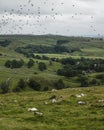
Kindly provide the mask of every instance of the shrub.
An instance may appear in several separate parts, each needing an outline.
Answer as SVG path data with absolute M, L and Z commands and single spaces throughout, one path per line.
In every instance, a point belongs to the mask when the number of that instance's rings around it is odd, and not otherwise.
M 92 79 L 90 82 L 91 85 L 96 85 L 97 84 L 97 80 L 96 79 Z
M 39 91 L 41 89 L 41 85 L 36 81 L 32 78 L 28 81 L 28 86 L 33 89 L 37 91 Z
M 41 61 L 38 65 L 38 67 L 40 71 L 45 71 L 43 70 L 47 69 L 46 64 L 42 62 Z
M 27 67 L 30 68 L 34 65 L 34 60 L 33 59 L 29 59 L 28 64 L 27 62 Z
M 13 69 L 14 68 L 19 68 L 23 66 L 24 62 L 22 59 L 17 61 L 18 60 L 13 59 L 15 60 L 10 60 L 12 61 L 8 60 L 5 62 L 5 67 Z
M 79 76 L 78 80 L 80 81 L 81 85 L 81 87 L 88 87 L 89 85 L 88 77 L 86 76 L 80 75 L 82 76 Z
M 17 84 L 17 87 L 23 90 L 26 88 L 26 82 L 22 79 L 20 79 Z
M 65 85 L 62 79 L 59 79 L 55 84 L 55 88 L 57 89 L 61 89 L 65 88 Z
M 5 94 L 9 92 L 10 82 L 9 81 L 5 81 L 0 84 L 1 91 L 4 95 Z
M 48 91 L 49 89 L 49 87 L 44 87 L 43 91 Z
M 21 88 L 17 86 L 17 88 L 16 86 L 13 90 L 13 92 L 21 92 Z

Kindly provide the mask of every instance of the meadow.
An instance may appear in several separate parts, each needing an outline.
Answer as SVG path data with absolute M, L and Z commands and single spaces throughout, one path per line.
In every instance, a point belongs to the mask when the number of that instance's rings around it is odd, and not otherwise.
M 60 90 L 53 92 L 52 91 L 42 92 L 31 91 L 18 93 L 14 94 L 15 93 L 11 93 L 4 95 L 0 94 L 0 129 L 3 130 L 74 130 L 72 129 L 79 130 L 104 130 L 104 92 L 104 86 L 96 86 L 98 87 L 78 88 L 73 88 Z M 37 108 L 39 111 L 43 113 L 43 116 L 34 115 L 34 113 L 28 111 L 28 108 L 33 108 L 33 107 Z M 57 101 L 62 95 L 64 99 L 60 102 L 52 103 L 50 99 L 51 95 L 52 96 L 56 94 Z M 86 95 L 82 97 L 76 97 L 76 94 L 80 94 L 82 93 Z M 84 101 L 85 103 L 84 105 L 80 105 L 79 106 L 78 101 Z M 49 104 L 45 104 L 46 101 Z
M 19 47 L 26 47 L 31 44 L 33 47 L 37 45 L 52 47 L 56 45 L 57 40 L 64 40 L 69 41 L 62 45 L 69 49 L 73 49 L 69 52 L 55 53 L 43 53 L 33 52 L 34 55 L 42 56 L 46 56 L 46 57 L 59 59 L 66 58 L 70 58 L 79 59 L 83 57 L 87 59 L 87 58 L 94 59 L 104 59 L 104 39 L 101 38 L 75 37 L 56 36 L 50 35 L 43 36 L 21 35 L 0 35 L 0 41 L 6 40 L 11 41 L 9 45 L 4 47 L 5 46 L 0 46 L 0 83 L 5 81 L 10 80 L 10 89 L 8 93 L 4 94 L 0 93 L 0 130 L 104 130 L 104 85 L 100 84 L 93 85 L 89 87 L 81 87 L 77 76 L 68 78 L 64 76 L 57 75 L 57 69 L 61 69 L 63 65 L 59 62 L 53 61 L 51 65 L 49 60 L 41 59 L 36 59 L 32 57 L 27 57 L 23 53 L 19 53 L 15 50 Z M 27 81 L 30 77 L 34 77 L 34 79 L 40 83 L 42 87 L 40 91 L 35 91 L 27 87 L 24 91 L 14 93 L 11 89 L 15 88 L 18 82 L 21 78 Z M 21 68 L 13 68 L 13 69 L 5 67 L 5 62 L 8 60 L 12 60 L 14 59 L 18 60 L 23 59 L 25 63 Z M 58 79 L 62 79 L 65 84 L 66 89 L 58 90 L 53 92 L 54 84 Z M 32 108 L 36 107 L 39 111 L 43 113 L 43 116 L 34 115 L 34 113 L 28 111 L 28 108 Z M 88 78 L 91 80 L 100 74 L 104 74 L 104 72 L 93 72 L 88 74 Z M 47 65 L 47 69 L 43 71 L 38 70 L 38 62 L 43 62 Z M 35 64 L 30 68 L 27 67 L 27 63 L 30 58 L 34 60 Z M 64 99 L 60 101 L 53 104 L 49 97 L 56 96 L 56 100 L 59 101 L 61 96 Z M 47 92 L 42 90 L 46 87 L 50 88 Z M 76 95 L 84 94 L 86 96 L 78 97 Z M 85 103 L 83 104 L 78 104 L 79 100 Z M 27 47 L 27 53 L 31 52 Z M 47 104 L 44 103 L 47 102 Z

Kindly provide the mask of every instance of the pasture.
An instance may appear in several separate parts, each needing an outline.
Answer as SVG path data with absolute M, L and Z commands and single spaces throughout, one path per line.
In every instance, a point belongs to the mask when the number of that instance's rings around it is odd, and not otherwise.
M 0 46 L 0 82 L 6 81 L 9 77 L 10 81 L 10 89 L 9 93 L 5 94 L 0 94 L 0 130 L 75 130 L 104 130 L 104 85 L 97 86 L 85 87 L 79 88 L 80 84 L 76 76 L 68 78 L 64 76 L 57 75 L 57 69 L 62 69 L 62 63 L 53 61 L 51 66 L 49 60 L 38 59 L 34 59 L 35 64 L 30 68 L 27 67 L 27 63 L 30 57 L 26 57 L 25 55 L 16 52 L 15 49 L 19 47 L 25 47 L 28 45 L 42 45 L 51 47 L 56 45 L 57 40 L 68 40 L 69 42 L 64 44 L 65 47 L 70 48 L 75 48 L 73 49 L 79 48 L 76 51 L 68 53 L 67 52 L 61 53 L 38 53 L 34 52 L 34 56 L 35 55 L 43 56 L 44 55 L 50 58 L 57 58 L 59 59 L 71 57 L 77 59 L 81 58 L 81 57 L 97 59 L 96 58 L 104 59 L 104 40 L 98 39 L 76 37 L 50 36 L 15 36 L 0 36 L 0 40 L 10 39 L 11 44 L 5 47 Z M 29 88 L 21 92 L 13 93 L 12 90 L 17 84 L 20 78 L 27 80 L 32 77 L 41 84 L 43 90 L 44 87 L 49 87 L 49 91 L 43 91 L 38 92 L 33 90 Z M 16 68 L 13 69 L 4 67 L 6 60 L 12 60 L 14 59 L 18 60 L 23 59 L 25 63 L 21 68 Z M 60 79 L 62 79 L 66 86 L 66 89 L 54 91 L 50 91 L 54 88 L 54 82 Z M 32 108 L 36 107 L 39 111 L 43 113 L 43 116 L 34 115 L 34 113 L 28 111 L 28 108 Z M 43 62 L 47 65 L 47 69 L 43 71 L 39 71 L 37 62 Z M 92 72 L 94 73 L 88 74 L 90 80 L 94 78 L 99 74 L 103 74 L 103 72 L 98 73 Z M 52 103 L 50 97 L 56 96 L 56 103 Z M 78 97 L 76 95 L 84 94 L 86 96 Z M 84 102 L 84 104 L 78 104 L 78 102 Z M 64 98 L 60 101 L 61 96 Z M 47 102 L 47 104 L 44 103 Z
M 72 129 L 79 130 L 104 130 L 104 93 L 103 95 L 104 90 L 104 86 L 100 86 L 102 87 L 81 88 L 77 88 L 65 89 L 53 92 L 51 91 L 45 92 L 41 92 L 31 91 L 19 93 L 13 94 L 15 93 L 9 93 L 5 95 L 0 94 L 0 129 L 3 130 L 36 130 L 74 130 Z M 39 111 L 43 113 L 43 116 L 34 115 L 34 113 L 30 112 L 28 112 L 28 108 L 33 108 L 31 107 L 36 107 Z M 56 100 L 57 100 L 61 97 L 59 96 L 63 96 L 63 100 L 60 102 L 52 103 L 50 99 L 51 95 L 56 95 Z M 86 95 L 82 97 L 76 97 L 76 94 L 80 94 L 82 93 Z M 78 101 L 84 101 L 85 103 L 84 105 L 80 105 L 79 106 Z M 44 103 L 47 102 L 47 104 Z

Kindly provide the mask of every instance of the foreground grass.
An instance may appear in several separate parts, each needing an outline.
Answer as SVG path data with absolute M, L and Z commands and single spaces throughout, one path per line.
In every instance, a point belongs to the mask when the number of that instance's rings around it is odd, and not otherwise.
M 104 96 L 103 94 L 104 90 L 104 86 L 100 87 L 82 88 L 76 88 L 60 90 L 56 92 L 50 92 L 52 91 L 44 92 L 34 92 L 36 91 L 25 92 L 14 94 L 16 93 L 11 93 L 4 95 L 0 94 L 0 130 L 75 130 L 104 130 L 103 124 L 104 122 L 104 102 L 99 104 L 98 100 L 104 100 Z M 32 113 L 27 111 L 28 107 L 29 109 L 31 107 L 35 107 L 40 110 L 39 111 L 43 113 L 42 117 L 37 116 Z M 63 101 L 58 103 L 52 104 L 49 98 L 53 95 L 57 95 L 58 100 L 61 95 L 63 96 Z M 74 96 L 77 94 L 81 94 L 82 93 L 86 94 L 86 96 L 78 98 Z M 86 103 L 85 105 L 78 105 L 78 101 L 81 101 L 79 100 L 87 102 Z M 44 103 L 46 100 L 48 103 L 46 106 Z

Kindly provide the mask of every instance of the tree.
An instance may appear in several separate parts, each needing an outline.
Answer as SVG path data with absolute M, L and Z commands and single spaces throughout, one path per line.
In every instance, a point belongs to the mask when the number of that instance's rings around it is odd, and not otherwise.
M 97 83 L 97 78 L 96 80 L 95 78 L 91 80 L 90 83 L 92 85 L 96 85 Z
M 11 61 L 9 60 L 8 59 L 5 63 L 5 67 L 10 68 L 11 68 Z
M 50 58 L 49 63 L 49 65 L 52 66 L 53 64 L 52 60 Z
M 4 95 L 5 94 L 9 92 L 10 82 L 9 81 L 5 81 L 0 84 L 1 91 Z
M 39 91 L 41 89 L 41 85 L 36 81 L 32 78 L 28 81 L 28 86 L 33 89 L 37 91 Z
M 20 79 L 17 84 L 17 87 L 23 90 L 26 88 L 26 81 L 25 83 L 24 79 Z
M 27 67 L 30 68 L 34 65 L 34 60 L 33 59 L 29 59 L 28 64 L 27 62 Z
M 45 71 L 43 70 L 47 69 L 46 64 L 42 62 L 41 61 L 38 65 L 38 69 L 41 71 Z
M 49 87 L 47 86 L 45 87 L 44 87 L 43 91 L 48 91 L 49 89 Z
M 14 60 L 10 60 L 12 61 L 8 60 L 4 63 L 6 64 L 4 65 L 8 68 L 14 69 L 12 68 L 19 68 L 23 66 L 24 62 L 22 59 L 17 61 L 15 58 Z
M 59 79 L 55 84 L 56 89 L 61 89 L 65 88 L 65 85 L 62 79 Z
M 88 87 L 89 85 L 88 77 L 86 76 L 82 76 L 82 75 L 77 79 L 80 81 L 81 85 L 81 87 Z

